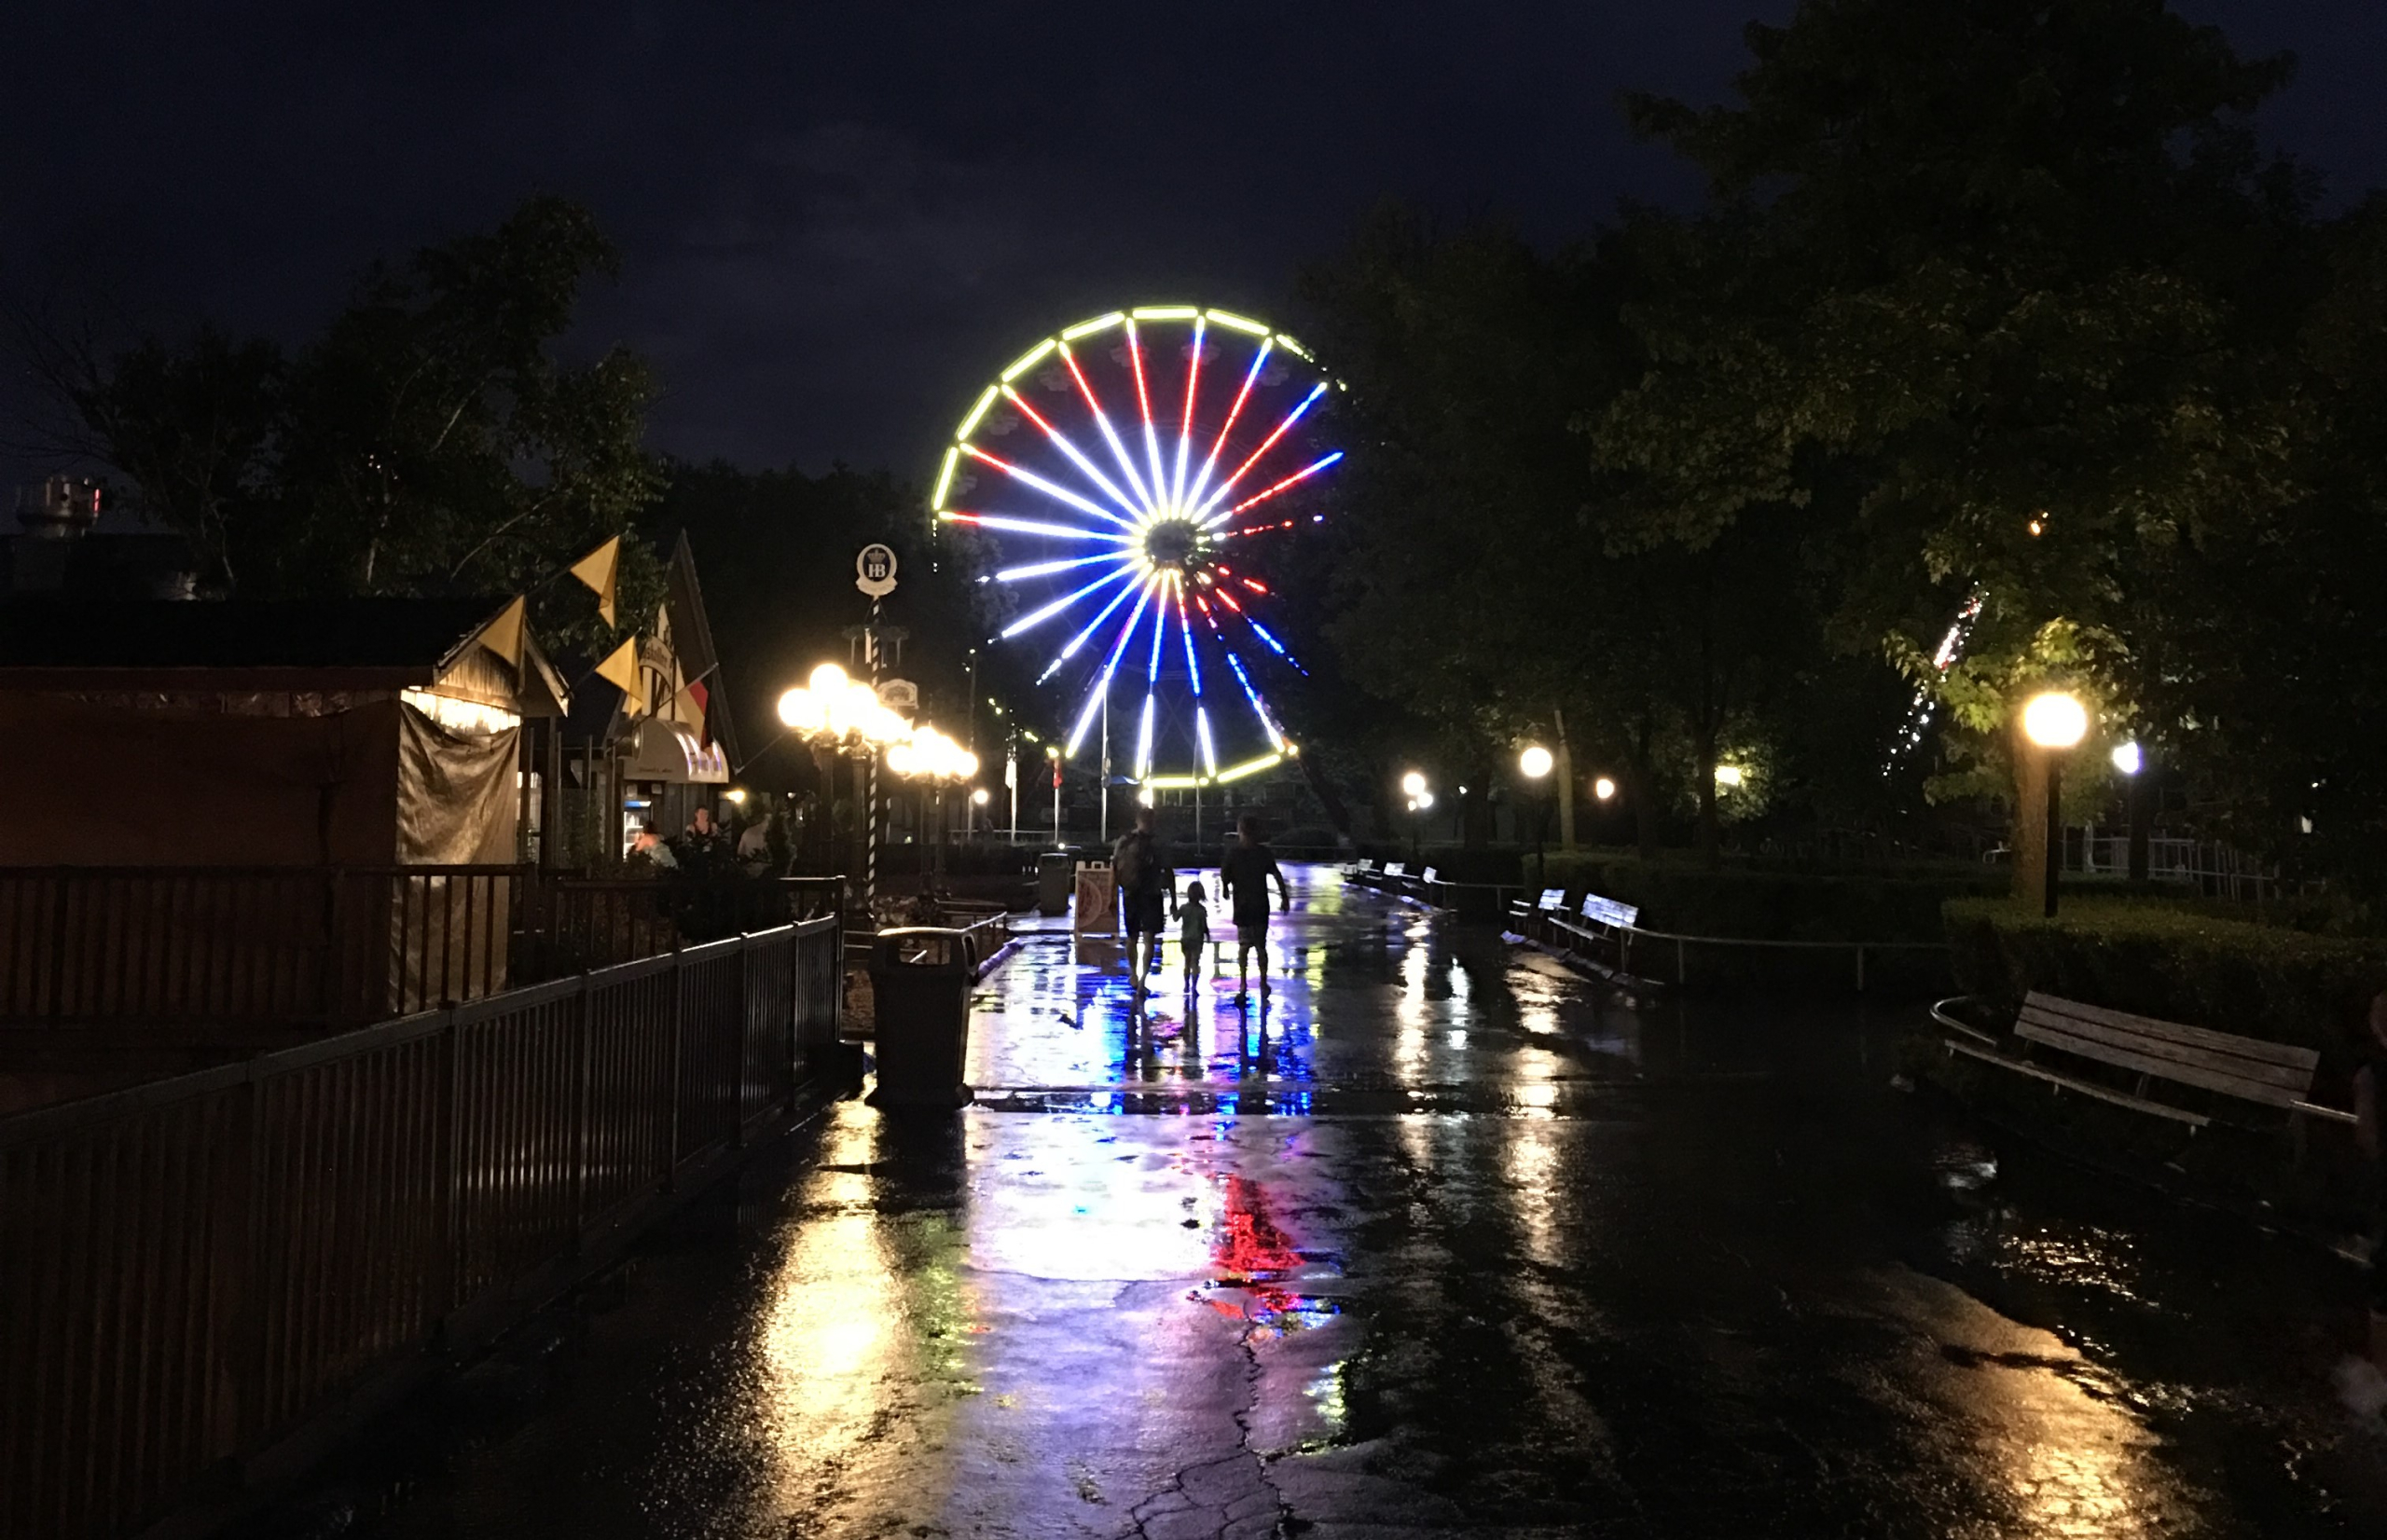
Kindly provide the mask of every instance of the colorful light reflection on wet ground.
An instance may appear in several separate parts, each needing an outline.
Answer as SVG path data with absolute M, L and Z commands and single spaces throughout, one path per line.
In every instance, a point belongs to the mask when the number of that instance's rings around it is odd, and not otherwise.
M 970 1066 L 981 1103 L 957 1118 L 891 1121 L 848 1102 L 649 1244 L 615 1288 L 592 1292 L 525 1404 L 449 1442 L 372 1530 L 392 1536 L 1484 1534 L 2117 1536 L 2387 1533 L 2387 1440 L 2359 1429 L 2327 1392 L 2360 1285 L 2344 1269 L 2220 1219 L 2176 1214 L 2010 1148 L 1889 1089 L 1891 1042 L 1913 1010 L 1732 1002 L 1637 1006 L 1442 917 L 1296 871 L 1296 913 L 1280 922 L 1274 997 L 1245 1011 L 1212 979 L 1185 993 L 1173 949 L 1147 1020 L 1133 1016 L 1116 973 L 1075 967 L 1064 944 L 1033 942 L 981 986 Z

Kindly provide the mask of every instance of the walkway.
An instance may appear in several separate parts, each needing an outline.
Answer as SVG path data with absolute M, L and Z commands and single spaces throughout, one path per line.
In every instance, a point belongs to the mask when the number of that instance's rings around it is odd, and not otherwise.
M 1119 981 L 1077 971 L 1051 942 L 1030 947 L 984 985 L 973 1057 L 981 1105 L 949 1121 L 904 1130 L 851 1102 L 672 1232 L 389 1440 L 414 1473 L 379 1491 L 355 1461 L 348 1478 L 384 1536 L 1487 1535 L 2269 1536 L 2377 1533 L 2387 1520 L 2387 1444 L 2334 1405 L 2327 1373 L 2356 1316 L 2352 1270 L 2222 1221 L 2178 1216 L 1971 1136 L 1892 1086 L 1891 1043 L 1915 1014 L 1759 1005 L 1636 1008 L 1426 912 L 1342 888 L 1326 872 L 1298 873 L 1274 1000 L 1246 1014 L 1215 984 L 1180 1005 L 1174 957 L 1148 1030 L 1129 1027 Z

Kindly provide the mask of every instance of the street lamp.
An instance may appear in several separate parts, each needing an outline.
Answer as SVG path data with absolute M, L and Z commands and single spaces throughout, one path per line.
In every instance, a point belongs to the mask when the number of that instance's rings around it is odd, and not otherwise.
M 791 733 L 806 740 L 819 753 L 847 755 L 872 765 L 874 784 L 865 833 L 863 887 L 865 914 L 874 914 L 877 826 L 874 771 L 881 750 L 912 736 L 911 723 L 882 701 L 869 683 L 850 678 L 842 667 L 826 662 L 812 670 L 806 684 L 783 692 L 777 704 L 779 717 Z
M 2077 745 L 2086 735 L 2089 723 L 2086 708 L 2075 695 L 2052 690 L 2034 696 L 2025 705 L 2022 717 L 2023 735 L 2044 752 L 2047 796 L 2043 849 L 2043 915 L 2051 918 L 2057 914 L 2061 851 L 2061 755 Z
M 1433 799 L 1426 778 L 1421 772 L 1412 770 L 1403 776 L 1400 786 L 1406 797 L 1406 807 L 1411 818 L 1413 836 L 1412 864 L 1417 864 L 1421 859 L 1421 815 L 1432 805 Z
M 1617 791 L 1617 784 L 1612 778 L 1604 776 L 1596 778 L 1594 787 L 1594 795 L 1597 800 L 1604 803 L 1613 800 Z
M 1530 745 L 1522 751 L 1519 758 L 1519 769 L 1529 781 L 1539 783 L 1550 775 L 1555 761 L 1551 750 L 1539 745 Z M 1545 810 L 1541 803 L 1536 802 L 1535 836 L 1538 888 L 1546 885 L 1546 860 L 1543 850 L 1542 827 Z
M 935 791 L 937 837 L 932 847 L 933 860 L 941 864 L 945 832 L 945 794 L 946 787 L 974 777 L 978 767 L 978 757 L 932 726 L 923 722 L 914 727 L 908 736 L 888 748 L 887 762 L 890 771 L 900 777 L 928 782 Z

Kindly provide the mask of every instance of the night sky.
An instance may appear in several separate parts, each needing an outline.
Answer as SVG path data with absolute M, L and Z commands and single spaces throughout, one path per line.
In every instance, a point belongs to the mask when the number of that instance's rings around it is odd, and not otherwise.
M 103 296 L 145 325 L 174 331 L 201 317 L 296 340 L 321 323 L 366 261 L 493 223 L 528 192 L 556 190 L 591 204 L 625 254 L 623 281 L 596 294 L 575 348 L 624 341 L 653 361 L 668 392 L 652 419 L 655 447 L 678 455 L 822 469 L 836 460 L 922 475 L 979 383 L 1050 327 L 1119 304 L 1184 297 L 1282 317 L 1298 264 L 1333 250 L 1359 211 L 1389 195 L 1454 219 L 1498 213 L 1546 243 L 1586 233 L 1625 195 L 1686 204 L 1697 182 L 1663 150 L 1629 140 L 1614 100 L 1627 87 L 1714 100 L 1742 64 L 1741 24 L 1787 16 L 1791 0 L 1580 0 L 1574 4 L 857 5 L 509 3 L 122 5 L 17 0 L 0 20 L 0 291 L 20 304 L 57 289 Z M 2182 0 L 2184 13 L 2225 25 L 2243 50 L 2298 53 L 2300 76 L 2264 120 L 2268 138 L 2322 171 L 2333 204 L 2387 181 L 2387 5 L 2378 0 Z

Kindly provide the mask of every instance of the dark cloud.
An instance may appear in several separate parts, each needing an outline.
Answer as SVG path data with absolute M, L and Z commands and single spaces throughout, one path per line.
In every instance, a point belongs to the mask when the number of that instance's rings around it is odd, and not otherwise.
M 0 124 L 0 282 L 20 298 L 65 279 L 121 296 L 142 323 L 172 328 L 200 316 L 295 338 L 319 323 L 366 261 L 492 222 L 525 193 L 549 188 L 588 200 L 625 249 L 622 282 L 594 297 L 578 346 L 625 342 L 653 358 L 669 392 L 655 413 L 655 442 L 675 453 L 821 468 L 835 459 L 919 471 L 986 374 L 1057 321 L 1126 301 L 1179 295 L 1281 315 L 1297 264 L 1330 248 L 1370 202 L 1397 196 L 1456 218 L 1498 213 L 1546 242 L 1586 233 L 1621 194 L 1679 201 L 1696 190 L 1684 168 L 1623 132 L 1614 97 L 1631 87 L 1713 99 L 1739 66 L 1745 21 L 1787 15 L 1791 0 L 1483 6 L 1373 4 L 774 6 L 766 4 L 105 5 L 20 2 L 0 22 L 0 54 L 15 65 Z M 2252 49 L 2296 48 L 2304 70 L 2268 122 L 2274 138 L 2325 170 L 2339 199 L 2387 176 L 2387 138 L 2371 105 L 2387 55 L 2387 10 L 2371 0 L 2184 0 Z

